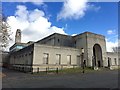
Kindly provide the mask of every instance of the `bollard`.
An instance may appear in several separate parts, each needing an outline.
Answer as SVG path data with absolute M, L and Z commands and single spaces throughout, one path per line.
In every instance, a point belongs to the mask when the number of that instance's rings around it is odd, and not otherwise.
M 26 67 L 26 72 L 28 72 L 28 67 Z
M 31 72 L 31 67 L 29 67 L 29 72 Z
M 46 66 L 46 73 L 47 75 L 47 70 L 48 70 Z
M 39 73 L 39 66 L 37 69 L 37 73 Z
M 25 68 L 24 66 L 23 71 L 25 74 Z
M 33 74 L 33 68 L 31 66 L 31 74 Z
M 20 71 L 22 71 L 22 67 L 20 67 Z
M 20 68 L 19 66 L 19 70 L 20 72 Z
M 24 67 L 22 67 L 22 71 L 24 71 Z
M 26 67 L 24 67 L 24 73 L 26 73 Z
M 58 66 L 56 69 L 56 73 L 58 74 Z
M 85 67 L 83 65 L 83 73 L 85 73 L 85 68 L 84 70 Z

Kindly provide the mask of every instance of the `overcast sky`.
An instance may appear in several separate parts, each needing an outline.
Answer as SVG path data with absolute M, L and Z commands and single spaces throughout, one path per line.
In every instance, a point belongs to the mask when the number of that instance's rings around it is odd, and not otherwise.
M 112 47 L 115 46 L 117 46 L 118 42 L 117 40 L 118 32 L 118 3 L 116 2 L 89 2 L 86 0 L 66 0 L 68 1 L 60 2 L 42 2 L 44 1 L 38 2 L 3 2 L 2 4 L 3 10 L 3 14 L 7 17 L 7 21 L 11 28 L 11 30 L 13 33 L 11 37 L 13 38 L 13 41 L 11 42 L 11 46 L 14 42 L 14 38 L 16 30 L 17 29 L 21 29 L 22 31 L 22 42 L 35 41 L 39 40 L 55 32 L 63 34 L 74 35 L 87 31 L 95 33 L 104 35 L 106 38 L 107 51 L 112 51 Z

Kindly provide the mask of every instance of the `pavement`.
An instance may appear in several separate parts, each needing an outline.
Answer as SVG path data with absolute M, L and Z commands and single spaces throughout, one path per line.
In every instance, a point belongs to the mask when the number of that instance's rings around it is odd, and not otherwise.
M 22 72 L 11 70 L 3 68 L 3 74 L 5 75 L 2 79 L 2 88 L 118 88 L 118 70 L 111 70 L 90 72 L 86 73 L 86 71 L 83 75 L 83 73 L 61 74 L 47 74 L 43 75 L 37 74 L 24 73 Z

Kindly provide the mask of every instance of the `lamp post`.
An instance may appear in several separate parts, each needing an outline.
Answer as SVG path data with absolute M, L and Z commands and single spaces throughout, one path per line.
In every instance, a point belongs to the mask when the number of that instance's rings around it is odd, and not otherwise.
M 92 56 L 92 69 L 94 69 L 95 63 L 95 58 L 96 57 Z
M 81 53 L 82 58 L 82 62 L 83 72 L 84 74 L 84 59 L 83 61 L 84 55 L 84 50 L 85 49 L 81 48 L 82 54 Z

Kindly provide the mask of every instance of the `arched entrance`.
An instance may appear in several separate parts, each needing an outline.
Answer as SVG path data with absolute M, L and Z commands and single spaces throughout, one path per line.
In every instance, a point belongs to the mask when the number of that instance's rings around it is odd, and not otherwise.
M 102 55 L 102 50 L 100 45 L 99 44 L 95 44 L 93 47 L 93 58 L 94 56 L 93 64 L 94 66 L 101 67 L 103 66 Z

